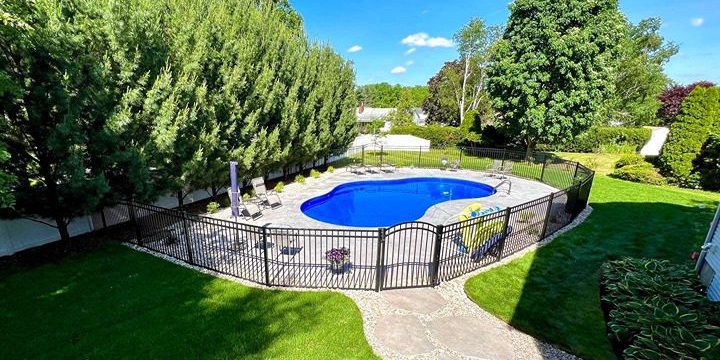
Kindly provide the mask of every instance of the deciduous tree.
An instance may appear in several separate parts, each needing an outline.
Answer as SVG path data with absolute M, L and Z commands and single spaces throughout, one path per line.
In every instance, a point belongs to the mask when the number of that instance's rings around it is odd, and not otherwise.
M 599 110 L 613 89 L 612 76 L 617 57 L 617 48 L 625 27 L 625 21 L 615 0 L 586 1 L 578 0 L 557 1 L 551 0 L 517 0 L 510 5 L 510 17 L 502 37 L 492 49 L 492 63 L 488 71 L 488 90 L 509 134 L 523 138 L 530 154 L 538 142 L 557 143 L 568 140 L 588 128 L 595 120 Z

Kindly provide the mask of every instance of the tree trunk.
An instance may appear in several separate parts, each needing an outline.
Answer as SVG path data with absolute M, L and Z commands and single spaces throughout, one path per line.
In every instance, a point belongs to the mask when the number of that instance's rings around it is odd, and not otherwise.
M 461 125 L 463 120 L 464 120 L 465 106 L 466 89 L 469 69 L 469 57 L 465 55 L 465 67 L 463 77 L 463 82 L 461 92 L 460 109 L 460 120 L 459 125 Z
M 176 196 L 177 196 L 178 206 L 179 209 L 182 209 L 184 204 L 183 202 L 184 198 L 182 190 L 178 190 Z
M 68 225 L 63 217 L 56 215 L 55 218 L 57 229 L 59 233 L 61 242 L 65 244 L 65 251 L 70 250 L 71 244 L 71 238 L 68 229 Z
M 528 136 L 526 140 L 527 143 L 526 160 L 530 160 L 534 151 L 535 145 L 535 141 L 532 137 Z

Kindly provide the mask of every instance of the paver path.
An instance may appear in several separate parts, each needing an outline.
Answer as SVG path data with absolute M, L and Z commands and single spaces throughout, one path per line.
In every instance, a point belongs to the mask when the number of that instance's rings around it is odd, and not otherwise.
M 357 303 L 363 314 L 366 336 L 376 353 L 385 359 L 573 359 L 576 358 L 515 329 L 497 318 L 481 309 L 467 297 L 462 286 L 463 281 L 446 282 L 435 288 L 428 288 L 393 290 L 378 292 L 347 292 Z
M 385 359 L 572 359 L 576 357 L 516 329 L 482 309 L 468 298 L 464 291 L 464 282 L 478 273 L 507 263 L 550 242 L 556 237 L 578 225 L 592 212 L 589 206 L 572 223 L 543 241 L 490 266 L 441 284 L 434 288 L 424 288 L 380 291 L 343 291 L 357 303 L 363 316 L 365 335 L 375 352 Z
M 648 142 L 644 145 L 640 151 L 640 154 L 644 156 L 659 156 L 660 152 L 668 137 L 669 133 L 669 129 L 666 127 L 646 127 L 652 129 L 651 137 Z

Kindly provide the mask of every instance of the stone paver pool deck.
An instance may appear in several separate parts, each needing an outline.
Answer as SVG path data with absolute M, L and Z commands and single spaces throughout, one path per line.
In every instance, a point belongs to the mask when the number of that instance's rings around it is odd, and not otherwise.
M 323 173 L 320 178 L 307 178 L 305 184 L 295 183 L 287 184 L 280 196 L 283 203 L 282 207 L 275 209 L 267 209 L 263 211 L 263 216 L 256 220 L 238 218 L 239 222 L 260 226 L 268 225 L 277 226 L 287 226 L 295 228 L 331 228 L 352 229 L 352 227 L 343 226 L 325 223 L 306 216 L 300 209 L 302 203 L 311 198 L 327 193 L 337 186 L 353 181 L 399 179 L 424 176 L 456 178 L 475 181 L 495 186 L 503 180 L 497 177 L 492 177 L 483 172 L 468 170 L 451 171 L 447 170 L 412 168 L 399 168 L 393 172 L 365 172 L 360 174 L 352 173 L 341 167 L 332 173 Z M 512 191 L 507 195 L 507 188 L 505 184 L 494 194 L 484 198 L 447 201 L 433 206 L 428 209 L 423 217 L 416 220 L 436 224 L 440 224 L 457 221 L 457 215 L 467 206 L 473 203 L 479 202 L 485 207 L 497 206 L 501 208 L 505 208 L 543 197 L 557 190 L 551 186 L 535 181 L 510 176 Z M 230 209 L 226 208 L 210 216 L 226 220 L 233 220 Z

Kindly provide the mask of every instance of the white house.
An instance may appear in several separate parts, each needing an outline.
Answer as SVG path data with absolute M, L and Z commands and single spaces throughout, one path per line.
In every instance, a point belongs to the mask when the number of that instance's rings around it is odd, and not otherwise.
M 356 110 L 357 121 L 361 124 L 368 124 L 378 119 L 384 119 L 397 109 L 393 108 L 378 108 L 366 107 L 361 103 Z M 421 126 L 425 126 L 427 115 L 421 108 L 411 108 L 409 110 L 412 115 L 414 124 Z M 390 125 L 387 121 L 383 129 L 383 130 L 388 131 Z
M 707 286 L 708 296 L 711 301 L 720 301 L 720 207 L 719 207 L 712 222 L 696 266 L 696 271 L 699 273 L 701 282 Z

